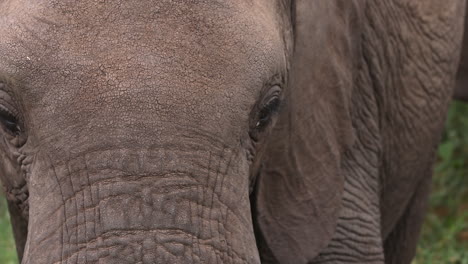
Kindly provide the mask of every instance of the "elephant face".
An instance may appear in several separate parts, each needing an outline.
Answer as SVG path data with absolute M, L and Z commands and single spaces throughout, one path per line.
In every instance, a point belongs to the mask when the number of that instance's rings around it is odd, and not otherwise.
M 258 263 L 333 263 L 341 262 L 382 263 L 410 263 L 422 217 L 435 147 L 441 130 L 456 70 L 462 36 L 464 1 L 423 1 L 413 4 L 405 0 L 379 1 L 338 0 L 173 1 L 114 1 L 0 0 L 0 179 L 6 188 L 18 251 L 24 263 Z
M 26 4 L 21 1 L 1 1 L 0 53 L 1 73 L 2 169 L 15 186 L 27 183 L 29 212 L 29 228 L 24 263 L 54 263 L 59 261 L 121 263 L 186 263 L 226 260 L 253 263 L 259 263 L 251 219 L 249 197 L 250 171 L 265 138 L 273 125 L 285 85 L 287 63 L 286 36 L 279 5 L 270 1 L 219 3 L 209 1 L 197 3 L 153 1 L 132 1 L 117 3 L 40 1 Z

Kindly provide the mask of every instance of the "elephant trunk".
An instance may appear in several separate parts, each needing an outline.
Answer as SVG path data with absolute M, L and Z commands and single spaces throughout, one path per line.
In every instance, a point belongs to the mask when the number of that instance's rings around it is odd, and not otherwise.
M 260 263 L 253 234 L 248 196 L 248 180 L 246 167 L 240 159 L 227 149 L 217 152 L 210 151 L 194 153 L 183 150 L 110 150 L 90 152 L 57 162 L 46 158 L 37 158 L 31 172 L 30 187 L 30 228 L 23 263 L 222 263 Z

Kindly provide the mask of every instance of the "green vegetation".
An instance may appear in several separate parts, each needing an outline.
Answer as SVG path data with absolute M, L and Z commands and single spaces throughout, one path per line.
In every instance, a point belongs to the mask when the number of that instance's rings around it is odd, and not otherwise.
M 11 227 L 6 202 L 2 195 L 0 197 L 0 263 L 5 264 L 14 264 L 18 263 Z
M 435 168 L 433 187 L 430 203 L 431 207 L 427 217 L 422 231 L 422 235 L 418 249 L 417 257 L 413 263 L 416 264 L 440 264 L 438 263 L 468 264 L 468 104 L 458 103 L 454 102 L 450 108 L 443 139 L 438 151 L 438 162 Z
M 447 124 L 442 143 L 438 151 L 438 162 L 435 169 L 433 192 L 431 198 L 431 208 L 426 219 L 418 249 L 417 257 L 412 264 L 468 264 L 468 104 L 454 103 L 450 109 Z M 0 198 L 0 264 L 13 264 L 17 262 L 13 239 L 5 202 L 3 198 Z

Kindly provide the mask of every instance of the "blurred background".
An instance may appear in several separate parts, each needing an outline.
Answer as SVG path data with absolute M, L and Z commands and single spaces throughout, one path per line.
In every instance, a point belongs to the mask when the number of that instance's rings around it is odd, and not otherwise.
M 468 264 L 468 103 L 453 102 L 449 110 L 444 134 L 438 150 L 438 158 L 434 170 L 434 174 L 432 192 L 430 199 L 430 208 L 424 224 L 418 248 L 417 256 L 412 264 L 433 264 L 437 263 Z
M 433 190 L 430 200 L 431 207 L 426 218 L 418 248 L 417 256 L 413 264 L 447 263 L 452 264 L 468 264 L 468 104 L 453 102 L 449 111 L 446 127 L 438 153 L 437 162 L 434 172 Z M 0 264 L 17 264 L 17 258 L 5 200 L 0 191 Z

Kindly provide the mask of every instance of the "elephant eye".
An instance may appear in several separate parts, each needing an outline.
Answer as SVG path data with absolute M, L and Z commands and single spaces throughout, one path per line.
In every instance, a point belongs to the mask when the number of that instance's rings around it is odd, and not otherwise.
M 256 105 L 251 113 L 250 126 L 249 133 L 250 137 L 254 142 L 258 142 L 265 133 L 263 132 L 267 132 L 267 128 L 273 125 L 278 111 L 280 110 L 280 106 L 282 101 L 281 96 L 282 88 L 278 85 L 272 85 L 263 95 L 262 99 Z
M 264 104 L 259 113 L 257 121 L 256 126 L 257 129 L 261 130 L 267 126 L 268 126 L 271 120 L 271 117 L 278 111 L 280 104 L 280 100 L 278 96 L 274 96 L 265 104 Z
M 18 121 L 16 117 L 9 111 L 3 107 L 0 107 L 0 122 L 4 128 L 9 133 L 16 136 L 17 135 L 21 132 L 21 129 L 18 123 Z

